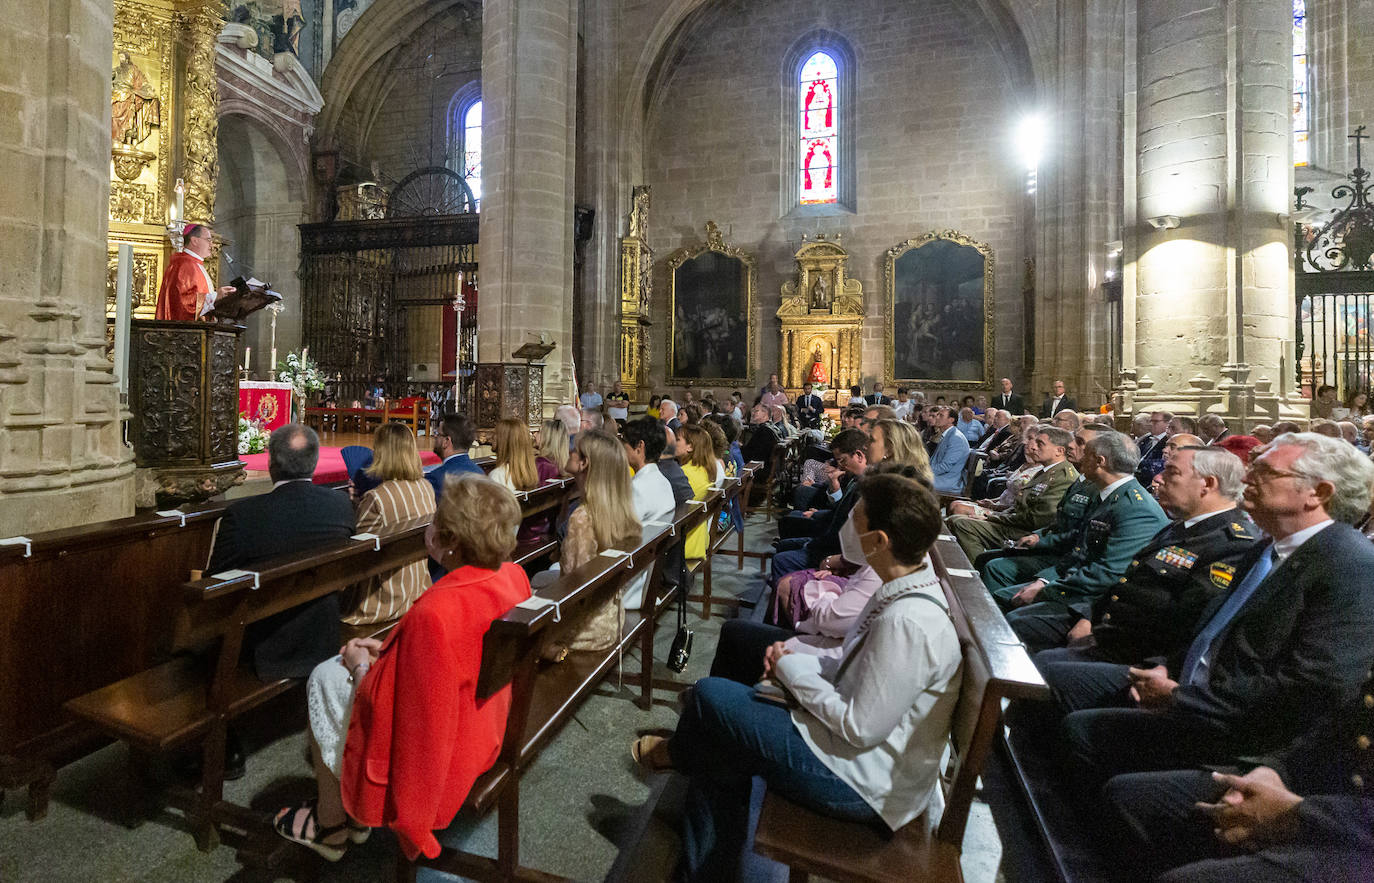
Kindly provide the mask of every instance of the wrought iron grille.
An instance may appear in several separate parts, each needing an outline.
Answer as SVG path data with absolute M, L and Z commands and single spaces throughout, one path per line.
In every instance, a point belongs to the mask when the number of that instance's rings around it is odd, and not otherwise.
M 1374 349 L 1370 337 L 1374 289 L 1374 187 L 1362 160 L 1362 142 L 1368 138 L 1362 125 L 1350 137 L 1356 143 L 1356 168 L 1331 192 L 1334 199 L 1346 205 L 1332 211 L 1332 217 L 1324 225 L 1294 223 L 1295 287 L 1297 300 L 1296 371 L 1299 387 L 1310 397 L 1320 385 L 1335 385 L 1342 400 L 1356 390 L 1368 391 L 1374 378 Z M 1296 213 L 1312 213 L 1305 199 L 1311 188 L 1297 188 Z
M 427 395 L 437 399 L 453 387 L 453 376 L 417 376 L 412 335 L 431 335 L 441 342 L 446 314 L 450 316 L 462 275 L 465 298 L 458 358 L 459 374 L 467 381 L 475 364 L 477 301 L 473 288 L 477 267 L 477 214 L 361 221 L 339 221 L 302 225 L 303 339 L 324 372 L 335 380 L 336 393 L 341 402 L 361 397 L 374 379 L 381 376 L 388 396 Z

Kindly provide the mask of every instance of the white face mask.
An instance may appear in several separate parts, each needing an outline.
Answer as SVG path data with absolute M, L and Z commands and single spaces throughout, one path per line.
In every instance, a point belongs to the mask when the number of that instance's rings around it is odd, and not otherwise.
M 842 558 L 855 565 L 862 566 L 867 564 L 866 556 L 861 543 L 860 536 L 854 524 L 852 514 L 846 520 L 839 533 L 839 538 Z

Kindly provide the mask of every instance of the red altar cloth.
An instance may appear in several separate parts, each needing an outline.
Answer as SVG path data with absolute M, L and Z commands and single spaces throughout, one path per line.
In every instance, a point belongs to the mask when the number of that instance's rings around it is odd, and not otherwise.
M 314 484 L 332 484 L 347 481 L 348 475 L 341 454 L 341 448 L 321 446 L 319 460 L 312 479 Z M 267 472 L 269 464 L 267 452 L 256 454 L 240 455 L 239 459 L 243 462 L 249 472 Z M 426 466 L 440 463 L 440 458 L 431 451 L 420 451 L 421 462 Z
M 260 422 L 263 428 L 269 433 L 289 422 L 291 410 L 291 384 L 256 381 L 241 381 L 239 392 L 239 414 Z

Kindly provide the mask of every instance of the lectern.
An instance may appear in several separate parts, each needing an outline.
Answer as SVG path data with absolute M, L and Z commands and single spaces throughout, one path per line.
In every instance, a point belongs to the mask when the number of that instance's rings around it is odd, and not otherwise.
M 542 361 L 557 344 L 541 343 L 528 343 L 516 350 L 511 356 L 524 362 L 479 363 L 476 367 L 474 387 L 475 415 L 479 430 L 491 430 L 502 417 L 511 416 L 520 418 L 532 429 L 538 428 L 543 416 L 543 375 L 544 365 Z

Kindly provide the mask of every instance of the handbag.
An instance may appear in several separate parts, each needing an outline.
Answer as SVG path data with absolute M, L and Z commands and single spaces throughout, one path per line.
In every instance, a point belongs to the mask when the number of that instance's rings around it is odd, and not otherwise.
M 682 673 L 687 666 L 691 652 L 694 632 L 687 627 L 687 603 L 688 585 L 685 580 L 678 588 L 678 626 L 668 654 L 667 667 L 675 673 Z

